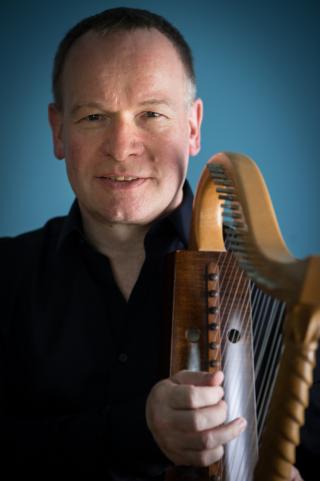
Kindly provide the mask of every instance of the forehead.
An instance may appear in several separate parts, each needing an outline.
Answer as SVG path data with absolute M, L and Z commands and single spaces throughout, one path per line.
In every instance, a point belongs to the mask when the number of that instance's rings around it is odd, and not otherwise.
M 80 37 L 71 48 L 65 63 L 73 62 L 80 60 L 87 54 L 91 55 L 96 53 L 100 53 L 103 60 L 110 62 L 115 61 L 119 58 L 126 58 L 126 60 L 135 59 L 139 56 L 143 59 L 148 59 L 156 54 L 159 59 L 164 59 L 178 61 L 182 65 L 181 59 L 175 46 L 166 36 L 156 29 L 153 28 L 149 29 L 134 29 L 130 31 L 118 31 L 106 33 L 100 32 L 90 31 Z
M 181 83 L 186 81 L 186 75 L 184 66 L 176 48 L 167 37 L 155 29 L 139 29 L 131 31 L 121 31 L 104 34 L 93 32 L 88 32 L 78 39 L 68 54 L 62 78 L 64 87 L 79 82 L 96 85 L 99 81 L 114 88 L 119 84 L 126 82 L 132 90 L 136 81 L 141 91 L 144 82 L 150 87 L 153 83 L 156 89 L 158 84 L 169 88 L 181 88 Z

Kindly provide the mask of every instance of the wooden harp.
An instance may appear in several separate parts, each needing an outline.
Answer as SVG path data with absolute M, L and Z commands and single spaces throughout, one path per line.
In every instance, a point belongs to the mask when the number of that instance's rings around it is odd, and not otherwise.
M 262 176 L 254 162 L 246 156 L 233 153 L 220 153 L 211 158 L 200 179 L 195 196 L 189 250 L 174 252 L 169 260 L 170 298 L 167 308 L 167 316 L 171 333 L 170 358 L 170 374 L 186 369 L 215 371 L 222 368 L 225 374 L 224 389 L 230 412 L 230 419 L 242 414 L 249 421 L 246 431 L 225 447 L 225 454 L 222 460 L 207 468 L 176 467 L 168 471 L 166 481 L 288 481 L 295 458 L 295 449 L 299 442 L 299 432 L 304 420 L 304 411 L 308 404 L 308 392 L 311 385 L 317 345 L 320 334 L 320 256 L 312 256 L 300 261 L 291 256 L 282 238 L 268 192 Z M 276 380 L 268 409 L 267 420 L 262 422 L 263 428 L 262 440 L 258 440 L 257 429 L 252 321 L 252 281 L 262 291 L 286 304 L 286 314 L 282 331 L 284 338 Z M 268 329 L 268 319 L 263 319 L 264 335 Z

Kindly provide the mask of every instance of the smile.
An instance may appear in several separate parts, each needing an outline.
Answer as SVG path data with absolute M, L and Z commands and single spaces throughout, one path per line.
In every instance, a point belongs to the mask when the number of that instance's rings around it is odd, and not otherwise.
M 101 178 L 106 178 L 112 180 L 112 181 L 121 182 L 130 182 L 138 179 L 137 177 L 127 176 L 106 176 L 108 177 L 103 177 Z
M 131 176 L 113 175 L 105 175 L 97 177 L 97 179 L 101 185 L 103 185 L 109 189 L 116 190 L 120 189 L 125 189 L 127 190 L 136 188 L 143 185 L 148 179 L 144 178 Z

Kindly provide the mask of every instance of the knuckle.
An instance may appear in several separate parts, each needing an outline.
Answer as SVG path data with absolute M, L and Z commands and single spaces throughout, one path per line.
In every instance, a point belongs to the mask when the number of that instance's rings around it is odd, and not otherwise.
M 197 401 L 198 395 L 197 388 L 194 386 L 189 386 L 187 393 L 187 404 L 189 408 L 193 408 L 193 409 L 197 407 Z
M 210 462 L 208 459 L 208 453 L 204 451 L 203 451 L 199 453 L 197 465 L 203 467 L 209 466 Z
M 206 450 L 214 448 L 216 444 L 215 441 L 214 435 L 213 433 L 209 431 L 204 431 L 206 432 L 201 433 L 200 442 L 200 448 Z
M 202 467 L 206 467 L 218 461 L 222 458 L 224 454 L 224 450 L 222 444 L 214 449 L 203 451 L 200 453 L 199 457 L 199 461 L 198 465 Z
M 207 457 L 206 453 L 203 453 L 200 457 L 200 459 L 199 466 L 204 467 L 205 467 L 209 464 L 208 461 L 208 455 Z
M 217 386 L 212 388 L 212 392 L 214 393 L 214 400 L 215 404 L 217 404 L 222 400 L 224 393 L 223 389 L 219 386 Z
M 196 412 L 192 412 L 191 414 L 190 412 L 189 421 L 188 419 L 189 428 L 191 432 L 195 432 L 197 431 L 198 421 L 197 422 L 198 414 Z
M 189 460 L 189 464 L 200 467 L 207 467 L 214 463 L 218 461 L 223 457 L 224 453 L 224 449 L 222 445 L 219 445 L 219 446 L 213 449 L 198 451 L 200 452 L 193 452 L 192 455 Z
M 213 449 L 205 451 L 202 452 L 200 457 L 201 459 L 201 463 L 200 465 L 204 467 L 208 466 L 218 461 L 223 457 L 224 453 L 224 449 L 222 445 L 219 445 L 219 446 Z
M 219 404 L 219 407 L 220 405 L 222 412 L 223 410 L 223 413 L 227 414 L 227 404 L 225 400 L 221 399 L 218 404 Z
M 200 432 L 206 429 L 206 419 L 204 414 L 198 411 L 199 412 L 195 412 L 193 418 L 193 428 L 196 432 Z
M 214 455 L 212 462 L 214 462 L 218 461 L 223 458 L 224 452 L 224 447 L 221 445 L 218 446 L 218 447 L 213 450 L 213 457 Z
M 221 422 L 224 422 L 226 420 L 227 416 L 227 411 L 228 411 L 227 407 L 227 403 L 223 400 L 222 400 L 217 404 L 219 404 L 219 408 L 221 417 Z
M 200 438 L 200 449 L 202 450 L 204 450 L 208 449 L 209 442 L 208 435 L 206 432 L 202 432 Z

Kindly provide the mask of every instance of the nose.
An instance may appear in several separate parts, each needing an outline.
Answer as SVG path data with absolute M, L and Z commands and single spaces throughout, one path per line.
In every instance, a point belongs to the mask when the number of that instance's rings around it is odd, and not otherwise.
M 143 142 L 141 138 L 141 134 L 137 126 L 132 119 L 114 118 L 110 129 L 108 129 L 107 138 L 105 139 L 104 146 L 105 153 L 116 161 L 123 162 L 133 157 L 141 155 L 143 151 Z

